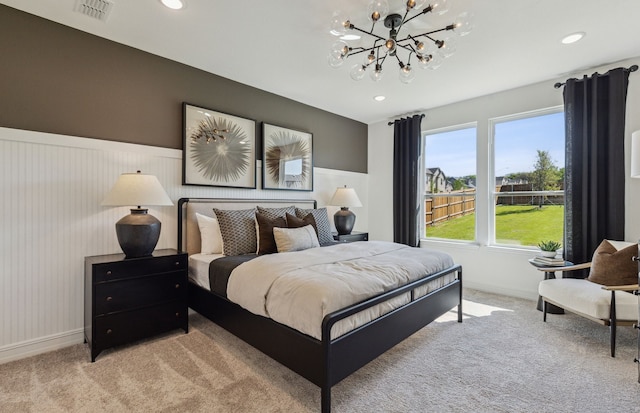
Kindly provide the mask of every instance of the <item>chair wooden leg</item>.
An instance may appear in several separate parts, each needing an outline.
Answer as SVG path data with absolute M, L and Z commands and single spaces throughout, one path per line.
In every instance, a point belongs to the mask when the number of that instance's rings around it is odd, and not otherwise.
M 543 322 L 546 322 L 547 314 L 547 304 L 546 300 L 543 299 L 542 301 L 543 311 Z

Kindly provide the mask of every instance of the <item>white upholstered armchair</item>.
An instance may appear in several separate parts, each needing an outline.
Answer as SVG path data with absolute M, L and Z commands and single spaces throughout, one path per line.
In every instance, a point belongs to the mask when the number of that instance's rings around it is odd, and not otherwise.
M 638 267 L 633 257 L 638 257 L 638 248 L 636 243 L 604 240 L 595 252 L 591 262 L 564 267 L 555 267 L 554 271 L 568 272 L 583 269 L 590 268 L 590 274 L 587 279 L 565 278 L 542 280 L 539 285 L 538 291 L 543 303 L 543 319 L 546 323 L 548 304 L 552 304 L 571 312 L 610 327 L 610 337 L 611 356 L 615 358 L 616 330 L 617 326 L 637 324 L 638 320 L 638 299 L 634 293 L 638 291 Z

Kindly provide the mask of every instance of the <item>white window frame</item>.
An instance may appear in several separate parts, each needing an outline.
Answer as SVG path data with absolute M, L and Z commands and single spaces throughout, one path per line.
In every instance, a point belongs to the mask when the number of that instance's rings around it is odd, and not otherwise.
M 450 242 L 470 244 L 477 244 L 478 236 L 478 215 L 476 211 L 474 223 L 474 240 L 468 240 L 448 239 L 442 238 L 426 237 L 425 213 L 425 201 L 426 197 L 424 190 L 426 183 L 426 156 L 425 152 L 426 146 L 426 136 L 454 131 L 458 130 L 474 128 L 476 137 L 475 141 L 476 161 L 476 185 L 479 179 L 478 170 L 478 127 L 478 122 L 469 122 L 467 123 L 421 131 L 422 149 L 419 161 L 419 180 L 418 184 L 422 191 L 420 207 L 420 223 L 419 228 L 421 240 Z M 477 186 L 474 195 L 468 195 L 469 197 L 473 196 L 477 212 L 478 196 Z M 446 193 L 432 194 L 429 197 L 444 197 L 450 195 Z
M 539 191 L 507 192 L 499 193 L 495 191 L 496 174 L 495 173 L 495 128 L 496 124 L 516 120 L 530 118 L 563 112 L 565 108 L 561 105 L 552 107 L 513 114 L 488 119 L 489 135 L 489 182 L 490 194 L 488 205 L 489 229 L 489 245 L 505 248 L 524 249 L 537 249 L 533 246 L 527 246 L 504 244 L 498 244 L 496 240 L 496 202 L 497 196 L 521 195 L 525 194 L 534 196 L 539 195 L 564 195 L 566 191 Z

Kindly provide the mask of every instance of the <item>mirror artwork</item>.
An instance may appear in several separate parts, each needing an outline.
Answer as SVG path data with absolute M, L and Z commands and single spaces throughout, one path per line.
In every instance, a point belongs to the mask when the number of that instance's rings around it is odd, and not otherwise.
M 313 191 L 312 134 L 263 123 L 263 189 L 275 189 L 309 191 Z

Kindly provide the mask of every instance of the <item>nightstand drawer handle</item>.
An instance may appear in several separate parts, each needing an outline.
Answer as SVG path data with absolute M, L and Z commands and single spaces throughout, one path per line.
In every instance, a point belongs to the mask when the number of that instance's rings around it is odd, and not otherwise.
M 179 266 L 180 264 L 180 262 L 178 261 L 174 263 L 176 264 L 174 265 Z
M 108 302 L 112 301 L 113 298 L 111 296 L 107 296 L 109 297 L 106 297 L 106 301 Z
M 175 314 L 176 317 L 179 317 L 180 315 L 179 311 L 178 313 L 177 311 Z
M 178 283 L 176 283 L 175 286 L 176 289 L 179 289 L 180 288 L 180 284 Z
M 112 271 L 110 270 L 106 272 L 106 275 L 109 276 L 112 274 Z
M 112 334 L 112 329 L 107 329 L 106 332 L 107 335 Z

